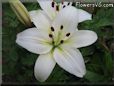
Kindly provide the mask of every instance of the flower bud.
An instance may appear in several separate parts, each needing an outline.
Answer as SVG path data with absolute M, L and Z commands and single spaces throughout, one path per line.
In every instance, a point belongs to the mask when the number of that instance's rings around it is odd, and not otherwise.
M 32 25 L 29 14 L 27 10 L 23 4 L 18 0 L 9 0 L 10 5 L 12 9 L 20 21 L 26 26 L 27 26 L 31 27 Z

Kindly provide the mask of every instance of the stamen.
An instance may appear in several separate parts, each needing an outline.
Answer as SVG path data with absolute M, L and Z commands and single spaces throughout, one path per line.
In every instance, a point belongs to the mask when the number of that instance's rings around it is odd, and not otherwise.
M 49 37 L 52 38 L 54 36 L 51 34 L 49 34 Z
M 55 32 L 54 31 L 54 27 L 51 27 L 51 31 Z
M 56 3 L 52 2 L 52 6 L 54 9 L 54 4 Z
M 72 6 L 75 6 L 75 2 L 74 3 L 73 1 Z
M 56 42 L 52 41 L 52 45 L 53 44 Z
M 70 1 L 69 3 L 66 5 L 70 5 Z
M 59 11 L 59 5 L 56 6 L 56 11 Z
M 61 40 L 60 43 L 63 44 L 64 40 Z
M 65 6 L 64 4 L 63 8 L 67 7 Z
M 66 35 L 67 37 L 70 36 L 70 33 L 67 33 Z
M 63 25 L 61 25 L 60 29 L 62 30 L 63 29 Z

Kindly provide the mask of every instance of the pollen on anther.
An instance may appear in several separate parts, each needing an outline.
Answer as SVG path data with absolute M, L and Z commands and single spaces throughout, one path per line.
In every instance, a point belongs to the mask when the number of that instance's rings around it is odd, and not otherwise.
M 51 31 L 54 31 L 54 27 L 51 27 Z
M 63 8 L 67 7 L 65 6 L 64 4 Z
M 65 40 L 61 40 L 60 43 L 62 44 L 64 41 Z
M 70 33 L 67 33 L 66 35 L 67 37 L 70 36 Z
M 72 6 L 75 6 L 75 2 L 74 3 L 73 1 Z
M 51 34 L 49 34 L 49 37 L 52 38 L 54 36 Z
M 70 1 L 69 3 L 66 5 L 70 5 Z
M 56 11 L 59 11 L 59 5 L 56 6 Z
M 56 3 L 52 2 L 52 4 L 51 4 L 54 9 L 54 4 Z
M 62 30 L 63 29 L 63 25 L 61 25 L 60 29 Z

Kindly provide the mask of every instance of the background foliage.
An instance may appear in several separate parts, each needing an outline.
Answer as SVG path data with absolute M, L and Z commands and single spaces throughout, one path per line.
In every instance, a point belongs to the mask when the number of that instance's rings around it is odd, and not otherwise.
M 93 15 L 93 19 L 91 20 L 85 21 L 79 24 L 78 27 L 80 29 L 89 29 L 95 31 L 98 35 L 99 38 L 97 42 L 92 45 L 88 47 L 85 47 L 80 49 L 83 55 L 84 59 L 86 63 L 87 72 L 83 79 L 78 78 L 73 75 L 70 74 L 62 69 L 57 65 L 56 66 L 48 79 L 45 83 L 59 83 L 57 82 L 64 83 L 96 83 L 94 82 L 101 83 L 110 83 L 114 80 L 112 80 L 113 76 L 113 60 L 112 56 L 114 48 L 114 38 L 113 34 L 114 30 L 114 11 L 113 13 L 114 8 L 91 8 L 93 9 L 87 8 L 82 8 L 92 13 Z M 2 50 L 3 56 L 3 75 L 2 73 L 3 82 L 4 84 L 11 83 L 26 83 L 24 84 L 33 83 L 39 83 L 35 78 L 33 73 L 34 67 L 35 62 L 38 56 L 29 52 L 23 48 L 19 46 L 15 43 L 16 38 L 16 34 L 28 28 L 21 24 L 14 13 L 11 9 L 8 3 L 3 3 L 3 11 L 2 15 L 3 15 L 2 19 L 3 23 L 2 22 L 3 32 L 2 30 L 3 36 Z M 25 7 L 30 11 L 31 10 L 39 9 L 40 8 L 38 4 L 33 2 L 34 3 L 24 3 Z

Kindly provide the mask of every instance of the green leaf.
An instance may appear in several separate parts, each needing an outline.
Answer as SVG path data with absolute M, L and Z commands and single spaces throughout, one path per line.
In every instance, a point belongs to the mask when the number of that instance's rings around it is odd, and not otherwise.
M 23 3 L 25 7 L 26 7 L 28 11 L 37 10 L 40 8 L 39 4 L 34 2 L 32 3 Z
M 100 82 L 105 80 L 105 77 L 104 76 L 97 73 L 91 71 L 87 71 L 86 75 L 83 77 L 89 81 L 94 82 Z
M 30 66 L 34 64 L 35 63 L 38 56 L 39 55 L 37 55 L 31 54 L 27 55 L 26 59 L 25 57 L 22 57 L 21 61 L 23 65 Z
M 18 60 L 18 55 L 15 48 L 13 46 L 9 53 L 9 57 L 7 57 L 11 59 L 9 60 L 15 62 Z
M 112 75 L 113 69 L 113 62 L 112 57 L 110 52 L 105 52 L 104 56 L 105 62 L 106 67 L 108 71 L 109 72 L 107 73 Z
M 109 8 L 101 8 L 103 9 L 99 9 L 96 13 L 96 14 L 93 15 L 93 19 L 91 20 L 84 21 L 79 24 L 79 28 L 84 29 L 90 29 L 98 31 L 96 30 L 99 29 L 102 27 L 112 25 L 114 24 L 114 15 L 113 17 L 114 13 L 113 11 L 114 9 L 112 8 L 107 9 Z
M 59 81 L 60 83 L 63 79 L 64 80 L 68 78 L 64 73 L 65 73 L 63 69 L 62 69 L 57 65 L 56 65 L 52 73 L 48 79 L 47 82 L 51 82 L 51 81 L 55 82 Z
M 98 11 L 94 17 L 93 15 L 93 20 L 94 20 L 96 24 L 96 28 L 98 28 L 102 26 L 104 26 L 113 25 L 114 19 L 114 15 L 113 17 L 114 13 L 113 11 L 114 9 L 112 8 L 107 9 L 109 8 L 103 8 L 99 10 Z
M 93 45 L 92 46 L 84 47 L 85 48 L 80 48 L 80 50 L 83 56 L 93 55 L 92 54 L 94 53 L 95 49 Z

